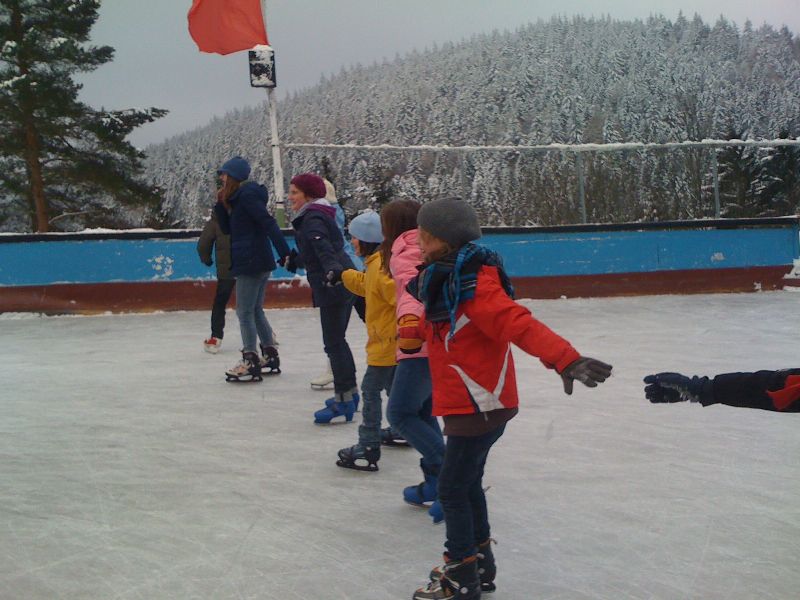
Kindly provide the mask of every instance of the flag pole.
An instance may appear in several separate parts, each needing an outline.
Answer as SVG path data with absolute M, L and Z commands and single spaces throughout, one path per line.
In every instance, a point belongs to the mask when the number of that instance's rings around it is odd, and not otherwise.
M 271 142 L 273 167 L 274 189 L 276 212 L 276 218 L 280 227 L 286 227 L 286 216 L 285 211 L 283 169 L 282 170 L 280 147 L 277 125 L 277 110 L 274 92 L 274 88 L 267 88 L 267 100 L 269 107 L 269 116 L 271 132 Z
M 266 92 L 267 96 L 268 112 L 271 134 L 271 144 L 273 168 L 273 178 L 276 213 L 276 219 L 279 226 L 283 228 L 287 225 L 286 220 L 284 194 L 284 186 L 283 171 L 281 161 L 280 144 L 277 123 L 277 110 L 274 87 L 267 87 Z M 261 0 L 262 19 L 264 24 L 264 28 L 266 33 L 266 0 Z

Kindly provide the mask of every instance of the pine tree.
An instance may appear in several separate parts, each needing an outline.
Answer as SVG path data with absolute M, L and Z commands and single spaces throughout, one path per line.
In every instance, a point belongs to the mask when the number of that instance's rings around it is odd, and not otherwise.
M 81 85 L 73 80 L 77 74 L 91 71 L 112 60 L 114 51 L 110 46 L 87 46 L 91 29 L 98 17 L 99 0 L 0 0 L 0 173 L 0 193 L 13 199 L 17 205 L 26 204 L 32 229 L 39 232 L 47 232 L 55 221 L 60 225 L 79 215 L 73 222 L 96 225 L 120 223 L 118 207 L 153 209 L 158 203 L 158 190 L 139 180 L 144 155 L 124 139 L 135 128 L 165 115 L 166 111 L 153 108 L 145 110 L 96 110 L 77 100 Z

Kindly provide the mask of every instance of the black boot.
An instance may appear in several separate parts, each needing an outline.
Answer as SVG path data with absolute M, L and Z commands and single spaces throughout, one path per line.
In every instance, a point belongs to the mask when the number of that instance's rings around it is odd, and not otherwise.
M 378 471 L 378 464 L 381 454 L 380 447 L 365 446 L 359 444 L 339 450 L 338 455 L 339 459 L 336 464 L 341 467 L 365 471 Z
M 478 563 L 477 556 L 473 556 L 461 561 L 449 561 L 445 554 L 445 563 L 440 580 L 432 581 L 424 588 L 418 589 L 413 596 L 413 600 L 445 600 L 449 599 L 468 600 L 478 600 L 481 596 L 481 584 L 478 572 Z
M 482 592 L 494 592 L 496 588 L 494 582 L 497 570 L 492 548 L 493 539 L 491 538 L 478 546 L 478 569 Z
M 496 589 L 494 582 L 497 570 L 495 560 L 491 546 L 492 543 L 497 543 L 490 537 L 486 542 L 478 545 L 477 557 L 478 571 L 482 592 L 487 593 L 494 592 Z M 442 577 L 444 570 L 444 566 L 437 566 L 432 569 L 429 576 L 431 581 L 437 581 Z
M 274 346 L 263 346 L 262 344 L 261 349 L 262 356 L 260 363 L 262 374 L 266 375 L 281 374 L 280 364 L 280 360 L 277 348 Z

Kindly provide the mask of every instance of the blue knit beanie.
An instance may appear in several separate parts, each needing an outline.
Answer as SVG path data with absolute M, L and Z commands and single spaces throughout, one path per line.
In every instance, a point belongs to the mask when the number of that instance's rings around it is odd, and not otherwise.
M 348 228 L 351 236 L 362 242 L 369 243 L 383 243 L 383 237 L 380 217 L 377 212 L 370 210 L 364 212 L 353 219 L 350 223 Z
M 239 156 L 235 156 L 224 163 L 221 168 L 216 172 L 219 174 L 226 174 L 239 182 L 247 180 L 250 174 L 251 170 L 249 163 L 243 158 Z

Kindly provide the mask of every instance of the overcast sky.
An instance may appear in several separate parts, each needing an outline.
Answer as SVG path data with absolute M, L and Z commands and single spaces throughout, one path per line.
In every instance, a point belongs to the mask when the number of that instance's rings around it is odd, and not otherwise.
M 316 83 L 322 74 L 337 73 L 341 67 L 359 63 L 367 64 L 430 45 L 436 41 L 457 41 L 472 34 L 499 29 L 511 29 L 528 22 L 557 15 L 609 15 L 621 19 L 644 18 L 651 14 L 662 14 L 673 20 L 681 10 L 689 17 L 698 12 L 707 22 L 723 14 L 740 25 L 748 18 L 757 26 L 765 22 L 776 26 L 787 25 L 794 32 L 800 32 L 800 0 L 558 0 L 271 0 L 267 0 L 267 27 L 270 40 L 277 53 L 278 90 L 281 95 Z M 200 53 L 188 34 L 186 16 L 192 0 L 102 0 L 99 19 L 93 30 L 93 43 L 112 45 L 116 50 L 116 60 L 84 78 L 83 100 L 96 107 L 119 108 L 155 106 L 171 110 L 168 116 L 133 133 L 132 141 L 140 147 L 202 125 L 233 108 L 260 103 L 266 92 L 249 88 L 246 52 L 225 57 Z

